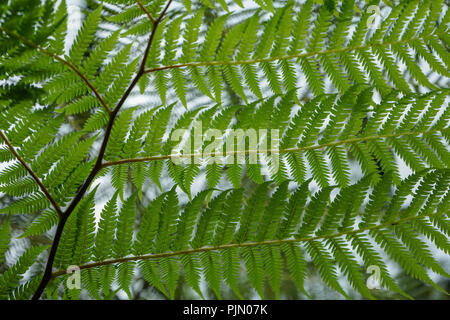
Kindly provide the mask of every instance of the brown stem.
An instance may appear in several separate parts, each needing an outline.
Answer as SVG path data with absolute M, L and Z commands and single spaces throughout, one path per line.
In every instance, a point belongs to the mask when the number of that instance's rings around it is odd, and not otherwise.
M 81 71 L 74 65 L 68 61 L 53 53 L 47 50 L 20 36 L 0 26 L 0 30 L 16 38 L 27 45 L 36 49 L 40 52 L 45 54 L 54 59 L 62 63 L 74 71 L 90 89 L 96 97 L 104 109 L 110 114 L 111 110 L 103 99 L 100 94 L 93 85 Z
M 142 3 L 140 0 L 135 0 L 135 1 L 148 17 L 150 19 L 152 23 L 155 23 L 155 19 L 153 17 L 147 9 Z
M 59 245 L 64 228 L 66 222 L 68 217 L 67 216 L 63 216 L 58 223 L 53 242 L 50 251 L 45 270 L 43 276 L 39 285 L 33 295 L 32 300 L 38 300 L 42 294 L 48 284 L 52 278 L 52 271 L 54 259 Z
M 46 265 L 43 277 L 38 288 L 32 298 L 34 300 L 38 300 L 52 278 L 52 270 L 54 261 L 64 227 L 65 223 L 84 195 L 97 174 L 102 168 L 103 159 L 109 140 L 114 122 L 123 105 L 134 88 L 144 73 L 146 63 L 151 46 L 158 26 L 172 1 L 170 0 L 159 17 L 155 22 L 145 51 L 141 66 L 137 74 L 120 100 L 115 108 L 110 114 L 110 118 L 106 129 L 104 138 L 94 167 L 86 180 L 68 207 L 63 214 L 61 219 L 58 224 L 55 236 Z
M 39 178 L 34 172 L 28 165 L 25 161 L 17 152 L 8 139 L 0 129 L 0 136 L 13 154 L 31 176 L 38 185 L 47 198 L 50 202 L 60 217 L 62 217 L 63 214 L 61 209 L 42 182 Z

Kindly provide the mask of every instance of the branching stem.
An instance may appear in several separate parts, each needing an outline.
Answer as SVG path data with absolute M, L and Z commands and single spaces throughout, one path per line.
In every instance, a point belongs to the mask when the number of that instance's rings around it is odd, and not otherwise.
M 0 136 L 5 143 L 8 147 L 11 152 L 22 165 L 31 176 L 36 183 L 37 183 L 39 187 L 46 197 L 50 202 L 60 217 L 62 217 L 63 213 L 60 207 L 56 202 L 42 182 L 36 174 L 20 155 L 18 153 L 3 132 L 0 129 Z
M 74 71 L 90 89 L 98 100 L 104 109 L 110 114 L 111 110 L 100 94 L 97 90 L 85 75 L 74 65 L 70 62 L 51 52 L 35 44 L 27 39 L 20 36 L 0 26 L 0 30 L 15 38 L 19 40 L 25 44 L 50 57 L 62 63 Z
M 140 79 L 144 74 L 146 64 L 149 52 L 153 42 L 157 28 L 164 16 L 170 5 L 173 0 L 169 0 L 166 6 L 158 18 L 153 25 L 153 27 L 142 61 L 140 68 L 133 80 L 113 111 L 110 112 L 110 116 L 103 140 L 99 152 L 95 165 L 88 177 L 70 204 L 64 212 L 58 224 L 54 239 L 52 244 L 43 277 L 39 285 L 32 298 L 34 300 L 39 299 L 52 278 L 53 265 L 64 228 L 65 224 L 69 217 L 83 197 L 96 176 L 102 168 L 103 160 L 115 120 L 122 107 Z

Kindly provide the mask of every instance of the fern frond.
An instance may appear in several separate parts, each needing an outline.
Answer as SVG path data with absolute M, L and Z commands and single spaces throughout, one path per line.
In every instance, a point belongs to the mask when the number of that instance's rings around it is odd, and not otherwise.
M 397 281 L 392 264 L 404 275 L 448 295 L 439 283 L 450 276 L 438 255 L 450 254 L 449 93 L 449 36 L 450 9 L 445 1 L 362 2 L 352 1 L 290 1 L 255 0 L 251 8 L 241 1 L 184 0 L 177 4 L 162 0 L 88 1 L 80 18 L 80 29 L 72 34 L 68 29 L 66 0 L 21 1 L 3 1 L 0 5 L 0 293 L 1 299 L 73 299 L 112 299 L 125 293 L 128 299 L 141 298 L 137 284 L 144 280 L 160 294 L 173 300 L 193 291 L 201 298 L 248 298 L 255 292 L 262 298 L 284 298 L 287 277 L 303 295 L 312 298 L 309 282 L 315 277 L 344 297 L 378 298 L 381 290 L 374 291 L 367 281 L 369 271 L 376 269 L 382 289 L 410 299 L 417 295 Z M 82 288 L 67 287 L 69 265 L 80 267 Z M 374 27 L 371 6 L 375 4 L 385 13 L 380 24 Z
M 110 161 L 106 166 L 122 165 L 128 162 L 150 162 L 151 168 L 157 165 L 151 162 L 165 161 L 171 170 L 177 168 L 178 174 L 173 173 L 172 178 L 189 196 L 191 183 L 204 167 L 208 185 L 215 188 L 224 170 L 234 188 L 239 188 L 243 169 L 250 172 L 258 167 L 261 175 L 264 167 L 256 165 L 262 160 L 266 161 L 272 179 L 280 183 L 291 177 L 301 184 L 308 178 L 307 169 L 314 180 L 323 188 L 331 184 L 348 187 L 351 161 L 355 159 L 365 174 L 393 171 L 394 183 L 400 182 L 400 170 L 396 156 L 400 157 L 415 173 L 427 168 L 446 168 L 448 156 L 445 136 L 448 130 L 448 124 L 444 123 L 445 113 L 438 113 L 446 102 L 447 90 L 436 90 L 423 95 L 405 94 L 394 91 L 376 104 L 368 94 L 373 92 L 361 85 L 350 88 L 343 96 L 326 95 L 299 106 L 297 113 L 291 118 L 290 112 L 298 106 L 290 94 L 277 102 L 277 96 L 244 106 L 231 106 L 222 110 L 210 109 L 201 113 L 198 119 L 193 117 L 182 119 L 189 136 L 183 154 L 176 153 L 176 145 L 171 141 L 162 142 L 162 127 L 148 136 L 139 157 Z M 222 131 L 219 138 L 222 142 L 217 145 L 210 142 L 204 142 L 201 149 L 192 148 L 191 144 L 195 134 L 197 119 L 204 123 L 211 123 L 211 127 Z M 270 140 L 270 135 L 266 138 L 258 131 L 266 126 L 279 130 L 281 136 L 279 149 Z M 170 107 L 156 113 L 153 118 L 162 124 L 168 123 Z M 252 132 L 256 134 L 257 146 L 248 146 L 245 141 Z M 236 128 L 236 132 L 228 136 L 227 128 Z M 270 141 L 267 147 L 261 147 L 265 139 Z M 171 134 L 180 128 L 181 123 L 171 130 Z M 224 148 L 228 144 L 244 147 Z M 231 164 L 224 161 L 225 157 L 232 158 Z M 362 105 L 360 91 L 366 97 Z M 171 164 L 176 160 L 186 164 Z M 239 159 L 247 160 L 241 163 Z
M 242 191 L 222 192 L 211 201 L 208 208 L 202 210 L 200 205 L 204 200 L 206 191 L 188 204 L 181 218 L 190 213 L 191 218 L 180 220 L 178 230 L 185 230 L 181 237 L 192 240 L 190 245 L 181 247 L 174 244 L 181 242 L 179 236 L 171 237 L 176 226 L 173 213 L 177 212 L 173 205 L 175 198 L 163 205 L 164 198 L 157 198 L 148 209 L 154 213 L 160 210 L 167 213 L 158 224 L 155 220 L 150 234 L 155 240 L 157 253 L 146 254 L 133 257 L 100 261 L 82 266 L 82 268 L 90 268 L 117 263 L 128 263 L 135 260 L 159 261 L 161 271 L 169 273 L 176 260 L 181 259 L 194 289 L 198 290 L 199 267 L 203 266 L 203 273 L 214 292 L 220 297 L 220 281 L 222 277 L 218 270 L 225 261 L 233 263 L 235 269 L 241 258 L 245 263 L 250 281 L 261 296 L 263 295 L 264 280 L 266 276 L 274 290 L 278 293 L 283 262 L 282 256 L 286 255 L 288 268 L 301 289 L 305 275 L 305 262 L 307 258 L 301 251 L 305 249 L 325 283 L 345 296 L 347 295 L 338 282 L 338 270 L 346 277 L 351 285 L 365 296 L 372 297 L 364 282 L 364 275 L 355 253 L 359 253 L 365 262 L 380 267 L 383 285 L 387 288 L 403 293 L 389 273 L 384 262 L 368 242 L 369 237 L 380 243 L 384 252 L 392 256 L 407 273 L 438 288 L 428 275 L 426 268 L 446 275 L 445 271 L 429 253 L 429 245 L 418 238 L 417 224 L 426 221 L 446 221 L 447 212 L 435 211 L 442 199 L 433 203 L 434 210 L 428 210 L 426 214 L 418 212 L 412 215 L 407 212 L 414 204 L 406 205 L 396 218 L 383 223 L 357 223 L 353 216 L 358 214 L 362 202 L 350 210 L 353 205 L 352 198 L 356 191 L 376 195 L 376 189 L 391 185 L 392 180 L 384 177 L 372 191 L 367 190 L 370 180 L 339 190 L 340 197 L 331 200 L 331 187 L 317 192 L 305 207 L 305 190 L 310 183 L 305 184 L 294 193 L 293 203 L 286 206 L 277 205 L 279 201 L 285 201 L 289 195 L 286 182 L 268 199 L 266 191 L 270 184 L 261 185 L 255 196 L 248 200 L 248 208 L 240 209 L 236 197 L 242 197 Z M 404 197 L 398 198 L 395 191 L 393 196 L 387 195 L 385 204 L 376 198 L 369 201 L 371 216 L 379 218 L 392 207 L 404 202 Z M 419 180 L 438 182 L 441 176 L 448 178 L 448 170 L 434 171 L 426 170 L 417 175 L 417 179 L 412 179 L 399 186 L 399 190 L 412 190 Z M 442 246 L 443 232 L 432 228 L 434 236 L 429 238 Z M 236 279 L 226 274 L 227 283 L 236 284 Z M 262 221 L 250 227 L 249 221 L 261 221 L 254 218 L 256 213 Z M 327 217 L 312 214 L 319 209 Z M 341 230 L 339 221 L 345 221 L 345 229 Z M 270 201 L 266 211 L 262 210 L 266 201 Z M 139 238 L 141 243 L 147 234 L 143 232 Z M 272 206 L 280 212 L 274 216 Z M 332 262 L 334 258 L 338 263 L 338 269 Z M 174 197 L 172 190 L 166 197 Z M 330 219 L 339 219 L 330 225 Z M 290 234 L 289 230 L 294 230 L 294 238 Z M 219 253 L 226 259 L 222 262 Z M 256 226 L 263 226 L 258 231 Z M 299 215 L 304 211 L 301 220 Z M 194 235 L 191 230 L 197 229 Z M 150 225 L 145 223 L 147 230 Z
M 403 61 L 408 72 L 423 86 L 432 89 L 436 88 L 416 65 L 412 51 L 426 61 L 434 72 L 448 77 L 448 72 L 428 46 L 432 44 L 445 47 L 440 38 L 446 27 L 432 28 L 430 19 L 437 19 L 436 15 L 428 15 L 427 28 L 420 30 L 420 22 L 426 14 L 439 7 L 439 3 L 430 7 L 416 2 L 401 4 L 395 8 L 374 35 L 370 37 L 370 31 L 367 27 L 368 11 L 361 17 L 354 32 L 350 38 L 349 29 L 350 25 L 349 18 L 352 1 L 345 1 L 342 10 L 337 28 L 331 29 L 335 19 L 326 6 L 320 7 L 318 16 L 310 34 L 302 25 L 310 19 L 313 1 L 307 1 L 299 11 L 295 25 L 292 24 L 292 4 L 277 9 L 272 17 L 266 22 L 259 41 L 255 39 L 257 21 L 255 16 L 232 28 L 226 28 L 225 24 L 228 14 L 217 19 L 209 28 L 196 60 L 191 52 L 185 53 L 179 63 L 166 63 L 162 60 L 159 66 L 147 69 L 148 74 L 155 74 L 156 79 L 163 77 L 166 85 L 169 81 L 169 70 L 172 75 L 175 88 L 179 87 L 182 78 L 185 84 L 185 77 L 180 77 L 174 70 L 189 68 L 192 72 L 196 69 L 193 81 L 202 93 L 208 92 L 205 79 L 209 80 L 210 88 L 215 94 L 214 100 L 220 104 L 221 87 L 224 82 L 230 83 L 233 89 L 245 102 L 248 98 L 248 94 L 237 79 L 240 69 L 246 80 L 247 87 L 259 98 L 263 87 L 258 83 L 257 66 L 263 72 L 270 88 L 275 93 L 282 93 L 282 85 L 288 90 L 297 87 L 300 70 L 294 68 L 291 60 L 297 59 L 313 93 L 319 95 L 324 93 L 323 81 L 326 76 L 340 93 L 344 92 L 353 84 L 372 83 L 380 93 L 386 94 L 391 87 L 407 92 L 413 91 L 398 68 L 398 61 Z M 219 38 L 223 29 L 226 32 L 220 45 Z M 251 59 L 249 53 L 253 47 L 256 53 Z M 399 35 L 406 25 L 406 30 L 401 37 L 392 35 Z M 219 74 L 219 66 L 224 70 L 223 75 Z M 234 56 L 224 55 L 225 51 L 230 52 Z M 245 27 L 246 32 L 236 32 Z M 446 56 L 440 46 L 439 52 Z M 408 22 L 412 15 L 415 18 Z

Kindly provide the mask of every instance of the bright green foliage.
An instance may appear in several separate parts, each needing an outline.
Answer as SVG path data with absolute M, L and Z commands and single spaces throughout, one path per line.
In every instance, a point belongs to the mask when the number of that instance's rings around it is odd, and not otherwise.
M 297 16 L 293 11 L 293 3 L 288 3 L 285 7 L 275 10 L 275 14 L 267 21 L 259 21 L 256 15 L 232 27 L 227 27 L 227 21 L 233 17 L 226 14 L 216 19 L 208 28 L 203 43 L 197 41 L 198 31 L 195 27 L 187 27 L 183 33 L 183 38 L 198 44 L 198 57 L 196 58 L 192 47 L 182 46 L 180 63 L 171 63 L 174 54 L 171 49 L 152 62 L 152 67 L 147 71 L 166 88 L 173 87 L 182 102 L 186 100 L 185 92 L 186 76 L 183 70 L 190 69 L 191 81 L 199 91 L 209 96 L 218 103 L 222 103 L 222 87 L 225 82 L 245 101 L 252 96 L 261 97 L 261 76 L 256 72 L 259 67 L 268 83 L 268 87 L 276 94 L 298 87 L 300 73 L 306 77 L 307 83 L 315 95 L 325 94 L 324 80 L 329 79 L 332 85 L 340 92 L 344 92 L 353 84 L 371 84 L 382 94 L 388 93 L 391 87 L 408 93 L 414 90 L 406 81 L 395 60 L 395 54 L 405 65 L 406 71 L 419 85 L 432 89 L 436 88 L 418 66 L 413 56 L 418 55 L 427 62 L 432 70 L 446 77 L 450 76 L 445 58 L 446 36 L 447 31 L 429 27 L 420 32 L 418 27 L 424 19 L 424 14 L 430 12 L 427 22 L 433 19 L 431 12 L 439 11 L 443 6 L 442 1 L 426 1 L 422 5 L 417 1 L 403 2 L 394 9 L 374 35 L 366 25 L 371 13 L 367 12 L 360 17 L 355 32 L 351 32 L 351 19 L 354 12 L 354 1 L 344 1 L 337 18 L 324 5 L 315 18 L 313 14 L 313 1 L 307 1 L 301 7 Z M 178 28 L 180 20 L 174 20 L 167 28 L 165 38 L 170 39 L 173 28 Z M 433 44 L 443 57 L 441 62 L 428 48 Z M 306 34 L 308 24 L 314 24 L 311 35 Z M 187 23 L 195 23 L 201 16 L 192 17 Z M 161 96 L 161 101 L 165 103 L 165 96 Z
M 310 181 L 289 192 L 287 182 L 277 187 L 270 183 L 266 183 L 242 203 L 243 189 L 234 189 L 216 193 L 206 208 L 202 208 L 208 191 L 201 192 L 181 210 L 177 207 L 177 199 L 173 190 L 161 195 L 150 204 L 138 228 L 138 235 L 133 245 L 131 241 L 134 195 L 127 200 L 120 211 L 116 228 L 112 222 L 114 218 L 111 214 L 117 195 L 110 200 L 103 211 L 99 231 L 93 250 L 97 258 L 107 258 L 111 249 L 107 249 L 115 229 L 116 235 L 113 246 L 113 257 L 119 258 L 132 247 L 142 260 L 139 266 L 157 288 L 166 293 L 174 292 L 177 282 L 168 275 L 179 259 L 189 285 L 199 291 L 199 272 L 203 272 L 212 289 L 220 297 L 222 279 L 232 287 L 238 280 L 238 273 L 224 273 L 237 267 L 241 258 L 245 263 L 250 281 L 261 296 L 266 279 L 275 292 L 279 292 L 280 278 L 285 264 L 298 285 L 304 282 L 305 275 L 305 260 L 309 256 L 317 267 L 324 282 L 341 293 L 347 295 L 337 282 L 337 270 L 341 271 L 355 289 L 368 298 L 373 298 L 365 283 L 366 275 L 359 263 L 359 257 L 369 265 L 375 264 L 381 268 L 382 285 L 407 296 L 396 284 L 384 263 L 369 241 L 373 239 L 411 276 L 436 286 L 427 273 L 427 268 L 448 277 L 446 272 L 430 253 L 430 246 L 418 237 L 423 234 L 434 244 L 446 252 L 450 251 L 450 245 L 443 229 L 450 223 L 445 214 L 434 210 L 447 201 L 449 171 L 444 169 L 422 171 L 401 183 L 393 194 L 387 196 L 383 202 L 384 210 L 364 209 L 372 214 L 364 215 L 360 224 L 355 219 L 362 209 L 362 203 L 355 204 L 351 199 L 357 194 L 370 199 L 366 207 L 374 208 L 379 204 L 378 189 L 392 186 L 389 176 L 382 179 L 370 190 L 371 179 L 364 179 L 348 188 L 340 188 L 336 197 L 330 198 L 330 187 L 316 192 L 311 198 L 304 193 Z M 136 266 L 125 258 L 118 266 L 118 283 L 126 291 Z M 410 204 L 404 203 L 407 196 L 418 196 L 413 190 L 418 190 L 426 184 L 431 186 L 430 193 L 434 195 L 416 205 L 413 200 Z M 398 206 L 403 206 L 397 216 L 386 220 L 386 214 Z M 76 230 L 74 238 L 83 237 L 84 230 Z M 443 228 L 433 229 L 434 221 L 439 221 Z M 275 192 L 269 197 L 267 193 L 268 188 L 274 188 Z M 160 279 L 156 279 L 154 267 L 158 269 Z M 75 240 L 72 245 L 76 248 L 80 240 Z
M 333 184 L 346 187 L 350 181 L 349 163 L 354 158 L 363 172 L 367 174 L 374 172 L 393 171 L 393 180 L 400 182 L 399 169 L 395 159 L 398 155 L 413 171 L 420 171 L 428 167 L 443 168 L 447 167 L 449 155 L 446 145 L 439 137 L 448 135 L 447 113 L 439 114 L 439 109 L 449 92 L 447 89 L 435 90 L 423 96 L 402 93 L 394 91 L 378 104 L 372 101 L 372 89 L 361 86 L 354 86 L 342 95 L 322 96 L 300 106 L 287 96 L 283 99 L 264 99 L 245 106 L 233 106 L 222 109 L 196 110 L 200 116 L 180 119 L 173 129 L 186 129 L 193 141 L 195 134 L 195 122 L 201 120 L 203 124 L 212 123 L 211 127 L 223 130 L 227 128 L 242 129 L 246 133 L 268 127 L 280 130 L 279 157 L 279 165 L 287 168 L 282 172 L 276 170 L 275 163 L 269 162 L 268 166 L 274 174 L 270 178 L 279 183 L 291 178 L 300 184 L 305 181 L 307 165 L 311 168 L 313 179 L 323 187 Z M 125 157 L 155 157 L 155 162 L 165 162 L 172 172 L 171 177 L 185 192 L 190 193 L 190 187 L 194 178 L 200 174 L 199 168 L 206 167 L 206 175 L 209 187 L 214 188 L 220 180 L 223 166 L 231 183 L 239 189 L 242 171 L 247 168 L 247 174 L 256 182 L 249 171 L 258 166 L 258 178 L 263 174 L 264 165 L 251 163 L 247 158 L 246 167 L 237 163 L 222 165 L 226 160 L 217 155 L 213 164 L 202 165 L 198 164 L 174 165 L 170 156 L 176 153 L 178 141 L 162 142 L 164 127 L 168 120 L 170 107 L 156 112 L 150 121 L 146 114 L 138 118 L 136 126 L 148 128 L 148 134 L 143 143 L 143 152 L 137 149 L 133 154 L 129 153 Z M 192 146 L 182 146 L 185 153 L 193 154 L 196 161 L 209 160 L 209 141 L 204 144 L 201 152 Z M 129 148 L 129 142 L 120 143 L 126 139 L 113 139 L 110 144 L 121 143 L 118 150 Z M 137 175 L 144 175 L 146 171 L 135 172 L 135 164 L 130 164 L 129 169 Z M 246 136 L 237 136 L 236 143 L 241 144 Z M 294 116 L 290 117 L 288 112 L 293 109 L 299 109 Z M 258 144 L 263 143 L 264 136 L 258 135 Z M 135 176 L 135 180 L 142 181 L 146 176 Z M 185 157 L 178 160 L 188 162 L 192 159 Z M 219 140 L 226 141 L 225 136 L 220 135 Z M 325 161 L 325 155 L 331 159 L 329 163 Z M 228 151 L 225 147 L 220 146 L 219 150 Z M 267 149 L 274 148 L 269 142 Z M 264 157 L 260 156 L 257 161 L 262 161 Z M 148 120 L 145 124 L 140 119 Z M 116 156 L 122 152 L 114 152 Z M 420 112 L 423 117 L 418 119 Z M 157 129 L 156 124 L 162 125 Z M 162 163 L 158 170 L 162 170 Z
M 112 299 L 121 291 L 130 299 L 136 298 L 135 283 L 142 278 L 167 298 L 176 299 L 181 283 L 187 284 L 201 298 L 233 296 L 250 299 L 239 284 L 246 281 L 260 297 L 283 297 L 282 284 L 288 274 L 302 294 L 311 297 L 306 284 L 312 271 L 317 273 L 325 285 L 346 297 L 376 298 L 376 293 L 367 286 L 367 267 L 378 266 L 382 288 L 412 298 L 398 283 L 387 262 L 394 262 L 406 275 L 444 292 L 432 278 L 429 271 L 449 279 L 449 267 L 439 263 L 435 249 L 448 256 L 450 252 L 449 188 L 450 184 L 449 45 L 450 10 L 444 0 L 402 1 L 391 6 L 373 0 L 387 12 L 377 29 L 370 26 L 371 14 L 365 1 L 290 1 L 254 0 L 257 9 L 248 9 L 242 1 L 183 0 L 175 7 L 171 2 L 143 0 L 93 1 L 72 43 L 68 42 L 66 1 L 8 1 L 0 5 L 0 299 L 29 299 L 36 291 L 43 276 L 43 262 L 53 262 L 53 274 L 41 297 L 48 299 Z M 66 285 L 68 266 L 81 266 L 82 289 L 69 289 Z M 16 243 L 26 240 L 27 245 L 18 256 Z M 343 280 L 353 289 L 344 289 Z

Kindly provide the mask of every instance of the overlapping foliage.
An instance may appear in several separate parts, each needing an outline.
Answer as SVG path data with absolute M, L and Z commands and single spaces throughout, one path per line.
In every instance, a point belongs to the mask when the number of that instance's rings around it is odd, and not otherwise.
M 88 14 L 72 44 L 67 43 L 67 9 L 64 1 L 45 0 L 41 5 L 28 1 L 6 1 L 0 5 L 0 163 L 0 191 L 9 201 L 0 211 L 0 265 L 14 241 L 54 236 L 48 245 L 30 245 L 16 262 L 7 261 L 0 277 L 0 298 L 20 299 L 45 297 L 77 299 L 84 292 L 97 299 L 114 297 L 120 289 L 133 299 L 132 283 L 136 277 L 143 277 L 151 286 L 172 299 L 182 272 L 184 281 L 202 298 L 201 281 L 205 280 L 217 298 L 221 298 L 224 283 L 240 298 L 241 267 L 258 295 L 262 297 L 268 284 L 278 298 L 284 269 L 306 297 L 307 262 L 311 260 L 324 283 L 347 298 L 351 294 L 341 286 L 340 275 L 364 298 L 375 298 L 366 284 L 367 266 L 378 266 L 383 287 L 409 298 L 387 266 L 387 256 L 410 276 L 443 291 L 429 276 L 429 270 L 446 278 L 450 276 L 434 255 L 435 248 L 449 255 L 449 110 L 448 106 L 449 46 L 448 30 L 450 11 L 443 1 L 404 1 L 390 8 L 378 29 L 370 28 L 368 5 L 383 5 L 378 1 L 356 3 L 350 0 L 319 5 L 314 1 L 289 2 L 255 1 L 259 9 L 252 16 L 243 18 L 229 9 L 244 3 L 183 1 L 183 6 L 164 1 L 104 1 Z M 179 128 L 194 136 L 200 122 L 202 137 L 210 127 L 224 133 L 216 139 L 225 143 L 229 130 L 279 130 L 279 147 L 248 150 L 244 134 L 232 142 L 245 147 L 242 153 L 206 139 L 198 146 L 170 139 Z M 83 291 L 66 288 L 66 269 L 73 264 L 81 267 Z M 113 189 L 98 219 L 95 212 L 109 178 Z M 27 215 L 33 218 L 18 233 L 12 231 L 12 219 Z M 159 98 L 158 107 L 153 103 L 141 105 L 128 98 L 139 94 Z M 148 199 L 147 188 L 157 185 L 157 194 Z M 404 164 L 413 172 L 405 178 L 400 166 Z M 200 107 L 192 101 L 199 96 L 206 98 Z M 205 178 L 200 192 L 192 184 Z M 431 76 L 418 63 L 428 66 Z M 258 137 L 260 146 L 268 137 Z M 174 160 L 192 160 L 187 165 Z M 311 95 L 299 95 L 307 88 Z M 39 262 L 46 260 L 45 272 Z M 258 162 L 249 161 L 256 153 Z

